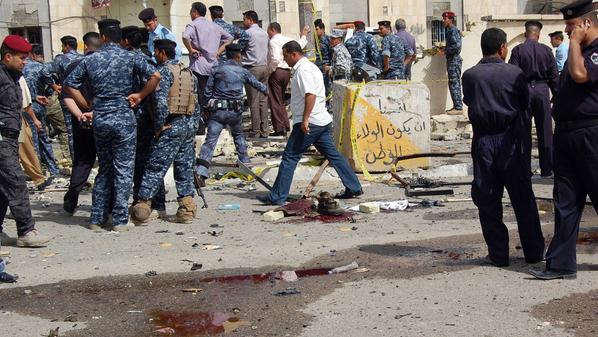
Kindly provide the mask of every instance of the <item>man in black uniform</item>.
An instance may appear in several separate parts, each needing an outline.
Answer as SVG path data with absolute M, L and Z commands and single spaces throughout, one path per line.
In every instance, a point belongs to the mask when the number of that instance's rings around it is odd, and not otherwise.
M 541 279 L 575 278 L 577 269 L 576 252 L 576 244 L 580 222 L 587 196 L 589 195 L 595 209 L 598 213 L 598 51 L 598 21 L 591 0 L 580 0 L 561 8 L 566 25 L 565 30 L 570 39 L 569 56 L 560 78 L 559 89 L 554 101 L 553 114 L 555 121 L 554 156 L 554 166 L 555 176 L 554 181 L 555 233 L 546 254 L 546 269 L 542 271 L 531 271 L 532 275 Z
M 558 72 L 554 55 L 549 47 L 538 42 L 542 26 L 541 22 L 535 21 L 527 21 L 525 24 L 525 42 L 513 48 L 509 62 L 521 68 L 524 73 L 529 86 L 531 115 L 534 119 L 537 133 L 541 176 L 552 176 L 552 145 L 553 141 L 552 120 L 550 113 L 550 107 L 549 88 L 555 96 L 558 80 Z M 531 124 L 530 127 L 530 134 L 526 148 L 531 162 Z
M 488 247 L 488 262 L 496 266 L 509 266 L 509 241 L 508 230 L 502 219 L 502 200 L 504 188 L 508 191 L 515 214 L 526 263 L 537 263 L 542 260 L 544 251 L 544 240 L 542 235 L 538 213 L 529 173 L 529 164 L 522 150 L 522 143 L 528 131 L 523 126 L 530 122 L 526 112 L 529 102 L 528 85 L 523 72 L 518 68 L 504 62 L 508 52 L 505 32 L 497 28 L 489 28 L 482 34 L 481 45 L 484 58 L 475 66 L 465 72 L 462 77 L 464 101 L 469 106 L 468 113 L 473 129 L 472 153 L 474 169 L 474 180 L 472 186 L 472 198 L 478 208 L 482 231 Z
M 2 232 L 2 224 L 9 206 L 16 223 L 18 236 L 17 245 L 25 247 L 40 247 L 50 240 L 35 229 L 35 224 L 32 216 L 28 192 L 24 174 L 19 163 L 18 152 L 18 138 L 21 126 L 22 96 L 18 81 L 21 76 L 28 54 L 31 50 L 31 45 L 21 37 L 14 35 L 9 35 L 4 40 L 0 48 L 0 55 L 1 59 L 0 66 L 0 232 Z
M 84 107 L 79 107 L 68 93 L 64 93 L 63 100 L 65 105 L 71 113 L 73 138 L 73 165 L 70 180 L 69 188 L 63 199 L 63 210 L 68 214 L 72 215 L 78 205 L 78 198 L 88 179 L 91 171 L 96 161 L 96 152 L 93 132 L 91 126 L 93 115 L 91 109 Z M 99 50 L 101 46 L 101 42 L 99 33 L 93 32 L 88 32 L 83 36 L 84 48 L 84 55 L 88 56 Z M 86 100 L 91 103 L 94 97 L 91 88 L 90 83 L 86 82 L 81 86 L 81 91 Z M 65 72 L 65 79 L 79 64 L 84 58 L 80 58 L 73 61 L 67 68 Z

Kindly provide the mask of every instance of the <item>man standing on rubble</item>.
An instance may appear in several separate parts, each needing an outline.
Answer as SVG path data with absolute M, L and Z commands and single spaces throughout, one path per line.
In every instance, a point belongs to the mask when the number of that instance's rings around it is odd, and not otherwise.
M 155 40 L 155 49 L 154 56 L 158 63 L 158 70 L 161 76 L 160 84 L 155 94 L 156 109 L 152 116 L 153 128 L 155 135 L 148 160 L 146 164 L 138 195 L 139 201 L 133 208 L 133 217 L 142 223 L 148 219 L 152 209 L 151 200 L 158 192 L 169 167 L 174 164 L 174 178 L 178 195 L 179 207 L 176 214 L 176 223 L 191 223 L 196 215 L 197 207 L 193 200 L 194 193 L 193 174 L 193 162 L 195 155 L 195 134 L 200 116 L 200 109 L 196 95 L 197 79 L 189 69 L 184 69 L 182 64 L 174 60 L 176 43 L 167 39 Z
M 221 63 L 214 67 L 206 88 L 206 98 L 208 102 L 208 109 L 210 114 L 207 125 L 207 135 L 197 160 L 196 172 L 200 177 L 201 185 L 205 186 L 204 182 L 207 177 L 213 154 L 220 134 L 225 127 L 229 126 L 235 145 L 239 160 L 247 164 L 250 160 L 247 150 L 247 144 L 243 132 L 242 117 L 243 105 L 242 101 L 244 85 L 250 85 L 263 94 L 268 94 L 268 88 L 254 77 L 249 71 L 241 66 L 242 54 L 242 47 L 237 44 L 231 44 L 226 47 L 227 61 Z
M 303 54 L 301 46 L 295 41 L 289 41 L 283 47 L 284 59 L 288 65 L 292 67 L 293 75 L 291 82 L 291 109 L 293 116 L 293 127 L 284 151 L 276 180 L 270 193 L 265 196 L 258 196 L 258 200 L 266 204 L 281 205 L 285 203 L 289 193 L 295 169 L 304 152 L 312 145 L 328 159 L 337 172 L 345 188 L 344 192 L 336 196 L 336 198 L 349 199 L 363 194 L 361 185 L 355 173 L 351 168 L 346 160 L 336 148 L 331 136 L 332 118 L 326 109 L 325 100 L 325 87 L 319 68 L 308 60 Z
M 483 58 L 477 65 L 466 71 L 463 75 L 464 102 L 468 105 L 468 113 L 473 129 L 472 155 L 474 170 L 474 180 L 472 184 L 472 198 L 479 211 L 479 216 L 483 234 L 488 247 L 487 263 L 500 267 L 509 266 L 509 234 L 502 218 L 502 199 L 505 186 L 508 191 L 517 221 L 519 233 L 526 262 L 532 264 L 542 261 L 544 250 L 544 240 L 541 230 L 539 216 L 532 187 L 528 163 L 522 147 L 527 131 L 525 127 L 529 121 L 527 110 L 529 99 L 527 82 L 522 71 L 517 67 L 504 62 L 508 53 L 506 33 L 499 28 L 489 28 L 482 33 L 481 44 Z
M 446 46 L 440 50 L 446 56 L 449 91 L 453 102 L 453 108 L 446 111 L 447 114 L 458 115 L 462 114 L 463 110 L 462 96 L 461 79 L 462 59 L 460 55 L 462 43 L 461 33 L 455 25 L 455 13 L 448 11 L 442 14 L 442 23 L 445 28 L 446 40 Z

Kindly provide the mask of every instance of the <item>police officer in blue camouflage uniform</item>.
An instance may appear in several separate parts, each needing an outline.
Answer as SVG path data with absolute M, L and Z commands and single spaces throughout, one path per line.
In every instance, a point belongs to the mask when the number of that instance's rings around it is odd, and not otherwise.
M 41 122 L 42 126 L 39 132 L 35 127 L 33 122 L 27 114 L 24 114 L 32 130 L 32 135 L 34 146 L 41 163 L 45 164 L 51 177 L 59 175 L 59 171 L 49 138 L 46 130 L 46 107 L 36 100 L 39 95 L 45 97 L 46 90 L 52 86 L 56 86 L 47 66 L 43 62 L 43 50 L 41 46 L 36 44 L 32 48 L 31 56 L 28 59 L 24 69 L 23 74 L 29 88 L 32 99 L 32 108 L 38 120 Z
M 152 140 L 154 137 L 153 125 L 151 116 L 155 107 L 152 99 L 149 97 L 143 100 L 141 104 L 133 109 L 137 119 L 137 140 L 133 181 L 133 206 L 139 200 L 138 195 L 145 167 L 149 157 Z M 139 57 L 149 64 L 153 67 L 156 65 L 150 57 L 141 51 L 142 35 L 141 29 L 135 26 L 127 26 L 122 28 L 122 38 L 121 46 Z M 152 205 L 153 211 L 148 221 L 155 218 L 166 216 L 165 199 L 165 190 L 164 183 L 162 182 L 157 193 L 152 199 Z M 139 75 L 135 80 L 134 87 L 134 91 L 141 90 L 146 81 Z M 138 225 L 143 225 L 143 223 L 138 223 Z
M 355 31 L 352 37 L 345 41 L 345 45 L 350 53 L 352 57 L 354 67 L 361 67 L 365 64 L 368 64 L 373 67 L 380 68 L 379 60 L 380 60 L 378 48 L 373 37 L 365 31 L 365 23 L 362 21 L 354 21 Z
M 237 26 L 229 23 L 223 20 L 223 15 L 224 11 L 222 6 L 216 5 L 209 7 L 209 9 L 213 22 L 221 27 L 228 33 L 233 37 L 233 41 L 239 45 L 244 50 L 249 42 L 250 37 L 248 33 L 244 30 Z M 226 60 L 226 53 L 222 53 L 219 60 L 222 62 Z
M 402 40 L 396 35 L 392 33 L 391 21 L 378 21 L 379 29 L 379 34 L 383 37 L 381 54 L 382 60 L 382 73 L 385 79 L 406 79 L 405 70 L 405 63 L 407 59 L 410 60 L 414 52 L 409 48 L 403 45 Z
M 62 54 L 55 57 L 52 67 L 54 72 L 58 75 L 59 84 L 62 86 L 65 79 L 65 73 L 69 65 L 75 60 L 79 59 L 84 56 L 77 52 L 77 41 L 75 37 L 71 36 L 64 36 L 61 38 L 62 46 Z M 72 122 L 70 111 L 68 109 L 64 104 L 62 95 L 60 97 L 60 103 L 64 118 L 65 125 L 67 130 L 69 151 L 71 159 L 73 158 L 73 145 Z
M 207 83 L 205 95 L 208 102 L 208 109 L 211 113 L 207 123 L 207 135 L 200 152 L 196 167 L 196 171 L 202 181 L 207 178 L 212 156 L 220 134 L 225 127 L 229 126 L 233 137 L 239 160 L 245 163 L 250 161 L 247 150 L 247 143 L 243 133 L 242 116 L 242 101 L 244 84 L 249 84 L 264 94 L 268 93 L 267 87 L 259 81 L 246 69 L 241 66 L 241 54 L 242 48 L 237 44 L 231 44 L 226 47 L 226 51 L 228 60 L 214 67 Z
M 160 74 L 138 56 L 122 48 L 118 44 L 121 40 L 120 21 L 111 19 L 105 19 L 98 22 L 99 30 L 103 45 L 99 51 L 84 58 L 64 82 L 65 89 L 80 107 L 86 107 L 88 104 L 78 89 L 85 81 L 89 81 L 95 96 L 90 108 L 93 112 L 93 129 L 99 164 L 99 171 L 94 184 L 90 225 L 90 229 L 99 229 L 106 224 L 108 215 L 112 213 L 112 226 L 115 231 L 128 231 L 128 200 L 131 191 L 136 140 L 136 119 L 131 107 L 135 107 L 148 95 L 154 91 L 159 82 Z M 148 81 L 140 92 L 134 92 L 134 82 L 136 77 L 141 76 Z
M 195 134 L 200 116 L 200 108 L 197 102 L 197 79 L 189 69 L 184 69 L 182 64 L 174 60 L 176 43 L 167 39 L 155 40 L 155 49 L 154 56 L 158 63 L 158 69 L 161 75 L 160 83 L 155 95 L 156 110 L 153 116 L 153 128 L 155 135 L 148 160 L 146 164 L 138 196 L 138 203 L 133 206 L 133 218 L 138 221 L 147 221 L 151 213 L 151 199 L 158 192 L 169 167 L 174 163 L 174 175 L 178 196 L 179 207 L 176 214 L 176 222 L 183 223 L 191 223 L 195 217 L 197 208 L 194 202 L 193 165 L 195 154 Z
M 447 111 L 448 114 L 462 114 L 463 107 L 462 98 L 461 77 L 462 59 L 460 55 L 462 43 L 461 33 L 455 25 L 455 13 L 449 11 L 442 13 L 442 23 L 445 28 L 446 40 L 446 45 L 442 50 L 446 57 L 449 90 L 453 103 L 453 108 Z
M 333 48 L 331 47 L 330 36 L 325 34 L 325 25 L 321 19 L 316 19 L 314 22 L 315 31 L 316 35 L 316 58 L 315 63 L 322 72 L 324 80 L 324 84 L 326 88 L 326 96 L 329 97 L 332 82 L 326 71 L 331 64 L 333 56 Z

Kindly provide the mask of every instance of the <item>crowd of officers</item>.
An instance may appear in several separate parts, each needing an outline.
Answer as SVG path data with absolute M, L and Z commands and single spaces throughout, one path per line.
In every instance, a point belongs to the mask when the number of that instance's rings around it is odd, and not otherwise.
M 243 13 L 244 30 L 224 21 L 222 6 L 209 7 L 212 21 L 206 20 L 207 7 L 196 1 L 189 10 L 192 21 L 185 29 L 182 41 L 191 56 L 188 69 L 181 64 L 181 44 L 168 29 L 159 23 L 152 7 L 138 13 L 146 29 L 130 26 L 121 28 L 118 20 L 105 19 L 98 22 L 99 31 L 83 35 L 84 55 L 77 53 L 77 39 L 68 35 L 62 38 L 63 53 L 47 64 L 43 64 L 43 50 L 12 34 L 3 41 L 0 80 L 0 220 L 9 206 L 18 226 L 18 245 L 35 247 L 50 241 L 34 229 L 27 189 L 17 154 L 22 115 L 30 128 L 36 152 L 52 176 L 59 174 L 45 125 L 47 96 L 58 91 L 66 126 L 73 167 L 68 191 L 64 197 L 63 211 L 73 215 L 78 205 L 78 198 L 97 159 L 100 167 L 94 183 L 90 229 L 130 230 L 129 213 L 138 226 L 165 215 L 164 175 L 173 163 L 179 205 L 175 221 L 190 224 L 198 211 L 194 199 L 194 172 L 198 174 L 200 186 L 207 177 L 214 149 L 222 129 L 229 127 L 241 162 L 250 162 L 242 124 L 243 90 L 247 92 L 252 119 L 252 137 L 270 137 L 269 114 L 276 135 L 287 135 L 291 128 L 284 101 L 292 70 L 305 63 L 301 50 L 307 45 L 307 26 L 296 41 L 282 35 L 280 25 L 273 21 L 264 31 L 254 10 Z M 598 164 L 594 140 L 598 137 L 596 109 L 598 54 L 598 24 L 591 0 L 581 0 L 562 8 L 571 42 L 568 52 L 562 50 L 562 32 L 551 33 L 551 41 L 557 49 L 557 59 L 548 47 L 537 42 L 543 25 L 535 20 L 526 23 L 526 41 L 513 49 L 510 64 L 506 64 L 506 35 L 500 29 L 487 29 L 482 37 L 483 61 L 463 74 L 463 95 L 473 127 L 474 181 L 472 191 L 488 246 L 490 263 L 501 266 L 508 265 L 508 234 L 502 220 L 502 191 L 506 186 L 516 213 L 526 261 L 534 263 L 544 259 L 544 243 L 531 184 L 531 117 L 535 119 L 539 140 L 541 176 L 551 176 L 554 169 L 556 222 L 555 236 L 547 254 L 547 269 L 534 275 L 543 278 L 570 277 L 575 275 L 575 239 L 586 195 L 590 194 L 596 208 L 598 185 L 593 171 Z M 390 21 L 379 21 L 378 33 L 382 36 L 381 51 L 361 20 L 349 25 L 355 30 L 353 36 L 345 40 L 344 26 L 335 27 L 329 37 L 321 20 L 315 20 L 316 65 L 327 92 L 332 81 L 379 77 L 391 80 L 411 79 L 411 65 L 415 60 L 415 40 L 405 29 L 405 21 L 398 19 L 393 32 Z M 446 45 L 440 50 L 446 57 L 450 92 L 457 114 L 463 110 L 461 87 L 461 35 L 455 25 L 455 14 L 445 11 Z M 362 193 L 359 183 L 346 184 L 345 196 L 354 197 Z M 195 161 L 195 134 L 208 133 Z M 283 204 L 287 196 L 277 198 L 269 196 L 268 203 Z M 0 281 L 11 280 L 0 262 Z M 553 95 L 552 115 L 556 123 L 554 141 L 549 92 Z M 308 136 L 311 125 L 301 126 Z M 133 191 L 132 209 L 127 203 Z M 21 100 L 30 95 L 31 105 Z

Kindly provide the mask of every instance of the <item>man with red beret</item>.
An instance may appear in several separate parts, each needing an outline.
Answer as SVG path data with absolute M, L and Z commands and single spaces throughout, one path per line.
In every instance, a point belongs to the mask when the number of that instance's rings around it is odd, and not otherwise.
M 30 44 L 19 36 L 9 35 L 4 40 L 0 48 L 0 55 L 1 59 L 0 66 L 0 232 L 2 232 L 2 224 L 9 206 L 17 225 L 18 238 L 17 245 L 24 247 L 38 247 L 48 242 L 49 238 L 43 236 L 36 230 L 31 211 L 27 187 L 23 171 L 19 164 L 18 153 L 18 138 L 21 127 L 22 95 L 18 82 L 22 74 L 28 55 L 32 48 Z M 0 282 L 9 283 L 17 281 L 15 277 L 4 272 L 4 263 L 0 258 Z
M 462 114 L 463 108 L 462 98 L 461 79 L 462 58 L 460 56 L 461 48 L 462 44 L 461 33 L 455 25 L 455 13 L 447 11 L 442 14 L 442 23 L 445 28 L 446 44 L 442 51 L 446 56 L 448 80 L 449 91 L 453 102 L 453 108 L 447 111 L 447 113 L 455 115 Z

